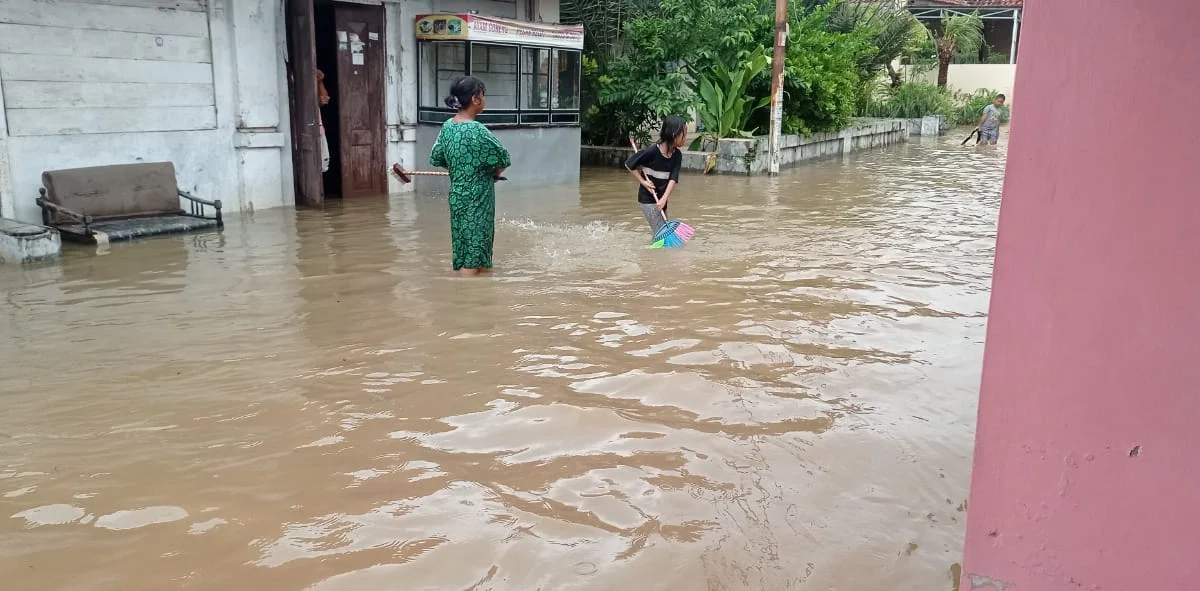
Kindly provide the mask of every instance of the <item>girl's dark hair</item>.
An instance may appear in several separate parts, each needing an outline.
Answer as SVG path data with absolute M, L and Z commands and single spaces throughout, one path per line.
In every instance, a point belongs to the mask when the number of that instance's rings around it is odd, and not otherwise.
M 668 116 L 663 121 L 660 133 L 660 143 L 664 143 L 676 147 L 674 143 L 680 134 L 684 132 L 686 128 L 686 124 L 683 118 L 679 116 Z
M 471 103 L 475 96 L 486 93 L 486 86 L 482 81 L 472 76 L 462 76 L 452 79 L 450 87 L 450 94 L 443 100 L 447 107 L 459 110 L 465 109 Z

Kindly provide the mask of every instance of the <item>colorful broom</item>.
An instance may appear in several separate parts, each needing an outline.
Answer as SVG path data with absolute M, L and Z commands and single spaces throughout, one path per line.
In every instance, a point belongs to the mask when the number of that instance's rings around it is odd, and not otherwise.
M 649 248 L 677 248 L 681 247 L 694 236 L 695 230 L 690 226 L 678 220 L 669 220 L 664 210 L 659 210 L 665 222 L 655 234 Z M 630 143 L 635 152 L 639 149 L 631 136 Z
M 694 228 L 677 220 L 666 220 L 665 211 L 664 216 L 665 223 L 654 236 L 650 248 L 676 248 L 681 247 L 694 236 Z

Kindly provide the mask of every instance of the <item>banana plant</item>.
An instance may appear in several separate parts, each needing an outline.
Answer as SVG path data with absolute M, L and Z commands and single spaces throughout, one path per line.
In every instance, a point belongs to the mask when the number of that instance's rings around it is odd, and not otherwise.
M 719 63 L 703 71 L 697 73 L 698 91 L 701 100 L 696 112 L 705 129 L 693 144 L 693 150 L 722 138 L 751 138 L 757 130 L 749 127 L 751 117 L 760 109 L 770 105 L 770 96 L 757 99 L 747 96 L 747 91 L 752 81 L 766 71 L 771 66 L 771 60 L 763 49 L 745 54 L 736 66 L 731 68 Z

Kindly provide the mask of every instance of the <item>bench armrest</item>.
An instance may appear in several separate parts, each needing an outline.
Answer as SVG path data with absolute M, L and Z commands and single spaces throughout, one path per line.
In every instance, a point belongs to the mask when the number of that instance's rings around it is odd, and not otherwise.
M 179 195 L 190 201 L 203 205 L 212 207 L 215 209 L 220 210 L 222 206 L 221 200 L 210 201 L 191 195 L 188 191 L 178 190 Z
M 222 204 L 221 200 L 207 200 L 191 195 L 188 191 L 178 190 L 178 194 L 189 201 L 191 206 L 191 216 L 205 218 L 204 213 L 204 207 L 212 207 L 215 211 L 215 216 L 208 219 L 215 219 L 218 223 L 222 223 Z
M 87 226 L 92 223 L 92 216 L 79 213 L 49 201 L 45 197 L 46 191 L 44 188 L 39 190 L 40 195 L 36 200 L 37 205 L 43 210 L 43 222 L 47 225 L 52 225 L 51 213 L 54 216 L 59 216 L 70 219 Z

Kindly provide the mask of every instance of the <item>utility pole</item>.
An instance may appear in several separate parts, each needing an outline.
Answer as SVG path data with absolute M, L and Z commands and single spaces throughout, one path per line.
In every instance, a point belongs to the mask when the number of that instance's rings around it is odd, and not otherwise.
M 774 56 L 772 63 L 772 80 L 770 130 L 768 162 L 768 173 L 774 175 L 778 174 L 780 165 L 779 158 L 781 138 L 784 68 L 786 55 L 785 49 L 788 33 L 788 0 L 776 0 Z

